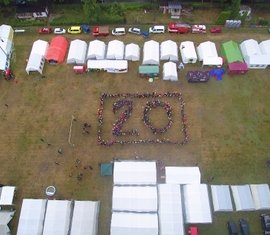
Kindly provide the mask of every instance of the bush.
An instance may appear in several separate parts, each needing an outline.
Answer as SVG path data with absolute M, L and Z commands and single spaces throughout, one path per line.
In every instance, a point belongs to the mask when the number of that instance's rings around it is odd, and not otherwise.
M 224 25 L 226 21 L 226 20 L 230 19 L 231 11 L 222 11 L 218 17 L 216 21 L 216 24 L 220 25 Z
M 267 26 L 269 22 L 268 21 L 268 20 L 260 18 L 258 21 L 258 24 L 263 26 Z

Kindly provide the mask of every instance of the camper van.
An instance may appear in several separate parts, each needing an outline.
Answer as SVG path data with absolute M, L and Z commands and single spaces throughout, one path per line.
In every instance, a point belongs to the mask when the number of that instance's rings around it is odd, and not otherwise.
M 112 31 L 112 35 L 117 36 L 125 35 L 126 33 L 125 28 L 121 27 L 123 28 L 114 28 Z
M 149 28 L 149 33 L 165 33 L 165 26 L 161 25 L 155 25 L 157 26 L 153 26 Z

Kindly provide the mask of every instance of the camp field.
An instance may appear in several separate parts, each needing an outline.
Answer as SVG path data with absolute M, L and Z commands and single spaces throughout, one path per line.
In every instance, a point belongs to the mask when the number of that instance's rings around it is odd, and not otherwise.
M 99 234 L 109 235 L 111 210 L 112 186 L 112 177 L 100 177 L 99 163 L 111 161 L 115 158 L 122 159 L 134 159 L 137 155 L 146 160 L 160 160 L 167 166 L 200 166 L 203 183 L 207 183 L 208 179 L 213 177 L 212 184 L 235 184 L 268 183 L 270 174 L 265 162 L 269 160 L 270 102 L 268 98 L 270 87 L 269 70 L 250 70 L 245 76 L 231 76 L 225 75 L 222 81 L 217 81 L 212 77 L 208 83 L 200 84 L 190 84 L 184 79 L 187 71 L 201 68 L 201 64 L 188 65 L 179 73 L 179 82 L 162 81 L 162 75 L 152 83 L 138 77 L 137 72 L 140 62 L 129 62 L 129 71 L 125 74 L 115 74 L 91 72 L 83 75 L 75 75 L 72 71 L 72 66 L 64 64 L 58 65 L 45 64 L 43 80 L 39 74 L 28 75 L 25 71 L 26 64 L 33 42 L 38 39 L 50 41 L 53 35 L 38 35 L 35 28 L 23 34 L 15 34 L 14 39 L 15 51 L 13 61 L 13 69 L 17 79 L 8 82 L 1 79 L 0 117 L 1 121 L 0 130 L 1 183 L 18 186 L 15 202 L 17 213 L 10 227 L 15 235 L 22 198 L 45 198 L 45 188 L 49 185 L 55 185 L 57 190 L 56 199 L 101 200 L 99 222 Z M 141 93 L 154 91 L 160 93 L 169 92 L 181 92 L 185 102 L 185 111 L 188 125 L 189 143 L 183 146 L 166 144 L 156 145 L 114 145 L 110 147 L 97 145 L 97 131 L 98 127 L 97 112 L 101 93 Z M 241 41 L 252 38 L 261 41 L 270 38 L 265 29 L 246 29 L 240 31 L 224 29 L 223 33 L 214 35 L 209 33 L 202 35 L 173 35 L 167 33 L 163 35 L 153 35 L 149 38 L 160 42 L 170 39 L 179 43 L 186 40 L 194 41 L 196 46 L 201 42 L 209 40 L 215 42 L 219 53 L 220 43 L 229 40 Z M 247 218 L 250 223 L 251 234 L 262 234 L 258 215 L 262 212 L 218 213 L 213 214 L 213 224 L 199 226 L 200 235 L 227 235 L 225 222 L 229 219 Z M 116 38 L 127 43 L 133 42 L 143 46 L 145 39 L 139 36 L 127 35 Z M 132 122 L 142 122 L 142 113 L 134 112 L 130 121 L 126 123 L 126 127 L 132 127 Z M 155 126 L 164 125 L 164 115 L 150 115 Z M 93 40 L 93 36 L 81 34 L 82 35 L 66 35 L 70 42 L 74 39 Z M 82 126 L 85 121 L 92 125 L 89 135 L 82 133 Z M 72 128 L 71 146 L 68 142 L 70 124 L 72 115 L 76 118 Z M 107 113 L 104 117 L 104 128 L 110 128 L 107 121 L 117 117 Z M 180 130 L 173 125 L 170 130 L 173 135 Z M 102 39 L 106 43 L 116 37 L 110 36 Z M 82 180 L 78 181 L 77 176 L 83 173 Z M 59 148 L 63 150 L 62 154 L 57 153 Z M 90 165 L 93 170 L 83 168 Z M 76 164 L 78 158 L 80 163 Z

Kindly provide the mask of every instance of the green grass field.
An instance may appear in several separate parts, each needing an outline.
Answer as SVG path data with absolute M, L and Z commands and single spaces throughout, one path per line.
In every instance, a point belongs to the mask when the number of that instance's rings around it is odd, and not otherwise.
M 56 199 L 101 200 L 101 208 L 99 222 L 99 235 L 109 235 L 111 209 L 112 177 L 100 177 L 98 163 L 111 161 L 113 158 L 134 159 L 136 155 L 148 160 L 161 160 L 168 166 L 192 166 L 198 163 L 202 176 L 202 182 L 206 183 L 210 177 L 214 177 L 213 184 L 232 184 L 269 183 L 270 171 L 264 164 L 269 160 L 270 102 L 268 98 L 270 89 L 269 70 L 250 70 L 245 76 L 231 76 L 225 75 L 222 81 L 211 80 L 205 84 L 189 84 L 185 79 L 186 72 L 191 69 L 201 69 L 200 64 L 186 66 L 184 71 L 179 72 L 179 82 L 166 82 L 159 79 L 152 83 L 138 77 L 137 70 L 140 63 L 129 62 L 129 72 L 125 74 L 90 73 L 83 75 L 74 75 L 70 65 L 45 65 L 44 74 L 46 78 L 40 79 L 40 75 L 36 74 L 27 75 L 25 71 L 26 63 L 33 42 L 38 39 L 50 40 L 53 35 L 38 35 L 34 28 L 23 34 L 15 34 L 14 39 L 15 51 L 13 61 L 13 67 L 17 80 L 8 82 L 1 78 L 0 121 L 1 169 L 0 173 L 1 183 L 18 186 L 15 202 L 17 213 L 11 224 L 13 234 L 15 234 L 23 198 L 45 198 L 44 189 L 53 183 L 57 189 Z M 106 147 L 97 145 L 97 111 L 100 93 L 147 92 L 161 92 L 174 91 L 181 92 L 186 104 L 185 108 L 189 129 L 190 142 L 186 146 L 164 145 L 130 145 Z M 264 29 L 247 29 L 239 31 L 224 30 L 221 35 L 191 35 L 154 35 L 150 38 L 159 42 L 169 39 L 179 42 L 189 39 L 197 44 L 207 40 L 216 41 L 218 50 L 221 42 L 232 39 L 238 42 L 250 38 L 260 41 L 270 38 Z M 213 225 L 199 225 L 200 235 L 227 235 L 225 223 L 229 218 L 237 219 L 243 217 L 249 219 L 251 234 L 262 234 L 259 219 L 260 212 L 213 213 Z M 137 43 L 142 47 L 145 40 L 141 37 L 127 35 L 118 39 L 127 43 L 132 42 Z M 69 126 L 72 114 L 78 119 L 73 125 L 72 138 L 73 147 L 68 144 Z M 91 135 L 83 135 L 81 125 L 86 121 L 92 124 Z M 71 40 L 78 38 L 89 41 L 94 39 L 90 35 L 65 35 Z M 133 119 L 140 121 L 141 117 L 139 113 L 134 113 Z M 92 165 L 93 171 L 84 170 L 84 165 Z M 83 173 L 82 181 L 77 180 L 78 173 Z M 75 166 L 76 159 L 80 159 L 81 163 L 79 167 Z M 57 153 L 58 147 L 63 149 L 62 156 Z M 45 139 L 51 146 L 41 142 L 40 138 Z M 106 42 L 114 38 L 111 36 L 102 40 Z M 155 123 L 160 122 L 159 118 L 155 117 Z

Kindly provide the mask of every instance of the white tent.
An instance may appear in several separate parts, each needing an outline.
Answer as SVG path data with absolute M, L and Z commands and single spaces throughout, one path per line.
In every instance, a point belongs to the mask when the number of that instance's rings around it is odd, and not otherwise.
M 45 41 L 41 40 L 38 40 L 34 42 L 31 50 L 30 56 L 29 56 L 26 68 L 26 72 L 29 74 L 31 72 L 38 72 L 41 74 L 42 74 L 45 62 L 45 58 L 49 45 L 49 43 Z
M 160 60 L 163 60 L 176 61 L 174 62 L 178 61 L 178 50 L 176 42 L 175 42 L 171 40 L 165 40 L 167 41 L 163 41 L 160 46 Z
M 142 64 L 155 65 L 159 65 L 160 59 L 160 55 L 159 57 L 160 52 L 159 43 L 153 40 L 151 40 L 144 43 L 143 52 L 143 60 Z
M 7 205 L 13 205 L 13 200 L 16 189 L 16 187 L 12 186 L 4 186 L 0 188 L 0 206 Z
M 233 211 L 233 209 L 229 185 L 211 185 L 212 200 L 214 209 L 215 212 L 219 211 L 219 212 L 223 211 L 221 212 Z
M 267 184 L 251 184 L 250 187 L 254 203 L 257 210 L 269 210 L 270 208 L 270 194 L 269 185 Z
M 6 68 L 8 68 L 10 64 L 10 60 L 12 52 L 13 44 L 13 39 L 14 31 L 11 26 L 3 24 L 0 27 L 0 66 L 0 70 L 6 70 Z
M 47 200 L 43 199 L 23 199 L 19 220 L 17 231 L 17 235 L 42 235 L 43 226 L 46 208 Z
M 85 41 L 77 39 L 71 41 L 67 58 L 67 64 L 84 64 L 86 59 L 87 45 L 87 44 Z
M 139 61 L 140 59 L 140 48 L 137 44 L 131 43 L 129 44 L 127 44 L 125 48 L 125 59 L 128 60 L 135 61 Z
M 89 45 L 87 53 L 87 59 L 96 60 L 101 60 L 105 59 L 106 47 L 105 43 L 102 41 L 98 40 L 94 40 L 89 42 Z
M 234 202 L 236 209 L 236 211 L 251 211 L 255 210 L 255 207 L 251 192 L 249 185 L 231 185 L 232 195 L 233 193 Z
M 91 70 L 105 71 L 111 73 L 126 73 L 128 70 L 128 64 L 127 60 L 88 60 L 87 63 L 87 67 L 88 71 Z
M 115 185 L 155 185 L 157 182 L 157 177 L 156 162 L 154 161 L 115 161 L 114 164 L 113 181 Z
M 178 76 L 176 63 L 170 61 L 165 63 L 164 62 L 163 69 L 163 80 L 178 81 Z
M 3 235 L 11 235 L 11 232 L 8 226 L 8 224 L 13 217 L 14 217 L 15 211 L 8 211 L 0 210 L 0 234 Z
M 100 202 L 98 201 L 75 201 L 74 203 L 74 207 L 71 226 L 71 230 L 70 235 L 97 235 L 98 233 L 98 219 Z
M 205 184 L 186 184 L 188 185 L 183 185 L 185 215 L 186 223 L 212 223 L 212 218 L 208 192 L 207 185 Z
M 158 213 L 159 215 L 159 219 L 160 235 L 184 235 L 185 233 L 183 217 L 182 211 L 181 190 L 180 186 L 175 184 L 159 184 L 158 187 L 159 209 Z
M 157 190 L 156 186 L 114 186 L 113 188 L 112 205 L 112 210 L 115 211 L 119 211 L 140 212 L 157 212 Z
M 253 69 L 265 69 L 269 64 L 270 66 L 270 58 L 268 55 L 264 54 L 262 54 L 260 47 L 257 41 L 253 39 L 249 39 L 244 41 L 240 44 L 240 48 L 244 59 L 246 64 L 248 65 L 248 68 Z
M 110 235 L 157 235 L 159 234 L 158 230 L 158 217 L 156 213 L 131 213 L 117 212 L 113 212 L 112 216 L 111 221 Z
M 118 40 L 113 40 L 108 43 L 106 58 L 106 59 L 113 60 L 123 60 L 124 56 L 124 52 L 125 46 L 123 42 Z
M 45 218 L 44 226 L 43 235 L 65 235 L 68 233 L 70 221 L 71 213 L 71 201 L 63 200 L 49 200 L 47 204 L 47 208 Z
M 196 63 L 197 61 L 197 56 L 195 48 L 194 43 L 190 41 L 185 41 L 180 44 L 179 49 L 181 54 L 182 60 L 184 64 L 191 63 Z
M 266 40 L 265 40 L 259 43 L 259 46 L 262 54 L 267 55 L 270 57 L 270 39 Z
M 215 43 L 209 41 L 205 41 L 207 42 L 200 43 L 198 47 L 197 46 L 197 50 L 199 61 L 203 61 L 205 59 L 203 58 L 212 57 L 218 57 L 218 54 L 216 48 Z
M 165 167 L 166 181 L 167 184 L 200 184 L 201 182 L 201 174 L 199 168 L 200 167 L 181 167 L 167 166 L 169 167 Z

